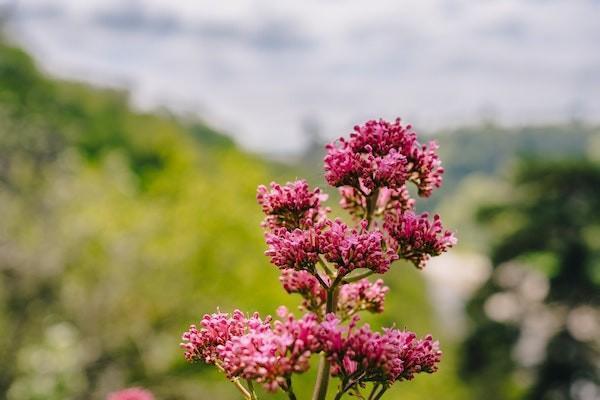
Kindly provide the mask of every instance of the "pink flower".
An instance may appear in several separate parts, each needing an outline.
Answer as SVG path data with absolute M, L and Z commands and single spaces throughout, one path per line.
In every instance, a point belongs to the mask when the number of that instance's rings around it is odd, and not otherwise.
M 390 213 L 386 215 L 384 227 L 388 232 L 398 250 L 400 257 L 409 260 L 418 268 L 423 268 L 428 260 L 433 256 L 438 256 L 457 243 L 455 236 L 449 231 L 444 231 L 438 214 L 434 215 L 433 222 L 430 222 L 427 213 L 417 215 L 410 211 L 402 213 Z
M 409 164 L 411 165 L 409 179 L 417 185 L 419 196 L 426 197 L 430 196 L 434 188 L 439 188 L 442 184 L 442 176 L 445 170 L 441 166 L 441 161 L 436 152 L 439 147 L 436 142 L 431 141 L 428 148 L 426 145 L 414 147 L 408 157 Z
M 294 373 L 302 373 L 309 369 L 310 365 L 309 361 L 312 354 L 320 351 L 321 345 L 314 334 L 318 325 L 315 314 L 307 314 L 299 320 L 295 319 L 291 314 L 286 314 L 283 321 L 276 321 L 272 329 L 257 331 L 251 331 L 244 335 L 232 338 L 218 349 L 223 362 L 223 368 L 229 377 L 239 377 L 256 381 L 263 384 L 267 389 L 273 391 L 279 388 L 287 388 L 287 379 Z
M 360 281 L 348 284 L 342 286 L 339 293 L 338 310 L 341 312 L 345 319 L 355 314 L 360 311 L 364 310 L 375 313 L 379 313 L 383 312 L 385 296 L 389 289 L 384 283 L 383 280 L 379 279 L 373 283 L 369 282 L 367 278 Z
M 415 333 L 393 329 L 384 329 L 382 333 L 372 331 L 367 323 L 359 329 L 355 329 L 357 321 L 356 317 L 348 327 L 342 326 L 340 321 L 332 314 L 328 314 L 325 321 L 321 324 L 317 335 L 322 344 L 324 352 L 330 360 L 332 367 L 332 375 L 339 376 L 343 379 L 353 377 L 359 377 L 357 383 L 373 381 L 388 385 L 398 380 L 413 379 L 414 374 L 421 372 L 435 372 L 441 357 L 438 343 L 433 341 L 430 335 L 421 340 L 417 339 Z
M 318 188 L 311 191 L 306 181 L 302 180 L 292 182 L 288 182 L 284 187 L 272 181 L 270 190 L 263 185 L 259 186 L 257 190 L 257 200 L 266 216 L 263 225 L 272 230 L 282 227 L 291 230 L 311 224 L 323 218 L 328 210 L 321 207 L 321 202 L 327 200 L 327 195 L 321 193 Z
M 125 389 L 112 393 L 108 395 L 107 400 L 154 400 L 154 397 L 152 393 L 144 389 L 135 387 L 131 388 Z
M 263 322 L 256 312 L 251 318 L 247 319 L 241 311 L 235 310 L 232 315 L 222 313 L 206 314 L 200 323 L 201 327 L 199 330 L 194 324 L 182 336 L 183 341 L 180 345 L 185 351 L 185 356 L 188 361 L 203 361 L 209 364 L 213 364 L 218 361 L 218 356 L 217 347 L 224 344 L 233 337 L 238 337 L 244 335 L 249 329 L 256 330 L 265 330 L 269 325 L 270 317 Z
M 326 146 L 327 154 L 324 160 L 325 166 L 325 176 L 328 183 L 335 187 L 350 186 L 369 196 L 377 188 L 399 189 L 408 181 L 412 181 L 417 187 L 420 196 L 429 196 L 434 188 L 439 187 L 442 182 L 443 169 L 436 152 L 437 146 L 433 141 L 428 146 L 422 145 L 417 141 L 416 136 L 410 125 L 402 126 L 399 118 L 393 122 L 369 120 L 363 126 L 356 126 L 348 139 L 341 138 Z
M 299 293 L 304 299 L 303 306 L 306 310 L 317 313 L 321 313 L 321 309 L 326 304 L 326 292 L 314 275 L 306 271 L 298 271 L 290 269 L 282 270 L 280 281 L 287 293 Z M 323 280 L 327 282 L 328 278 Z
M 321 250 L 327 261 L 333 263 L 337 269 L 340 276 L 345 275 L 354 270 L 360 268 L 364 268 L 372 270 L 377 273 L 383 273 L 387 271 L 391 263 L 397 258 L 397 254 L 391 249 L 386 249 L 384 239 L 382 233 L 378 231 L 368 231 L 366 227 L 366 221 L 362 221 L 360 229 L 351 229 L 345 224 L 339 220 L 328 222 L 328 229 L 323 232 L 322 236 Z
M 281 269 L 307 270 L 312 271 L 319 258 L 320 246 L 320 237 L 319 228 L 309 228 L 305 230 L 296 229 L 290 232 L 284 228 L 279 228 L 270 233 L 266 233 L 266 241 L 268 248 L 265 253 L 270 259 L 272 263 Z

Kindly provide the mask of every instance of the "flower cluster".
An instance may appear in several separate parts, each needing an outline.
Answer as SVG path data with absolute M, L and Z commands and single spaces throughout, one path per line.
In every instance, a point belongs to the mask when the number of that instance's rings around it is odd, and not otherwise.
M 441 185 L 443 172 L 434 141 L 424 145 L 420 143 L 410 125 L 403 126 L 398 119 L 393 122 L 372 120 L 355 127 L 349 138 L 342 138 L 326 146 L 325 177 L 330 185 L 337 187 L 341 197 L 341 207 L 354 218 L 352 225 L 326 217 L 330 210 L 321 204 L 328 198 L 317 188 L 311 189 L 305 180 L 258 187 L 257 199 L 265 215 L 262 225 L 265 230 L 266 256 L 281 272 L 280 281 L 286 292 L 300 294 L 304 316 L 297 318 L 281 307 L 278 320 L 263 319 L 257 314 L 247 317 L 237 309 L 231 314 L 217 313 L 205 316 L 198 326 L 192 325 L 182 336 L 186 360 L 213 364 L 231 380 L 247 400 L 257 400 L 251 382 L 261 383 L 269 391 L 280 389 L 286 392 L 290 400 L 296 399 L 292 386 L 292 376 L 309 370 L 311 355 L 323 354 L 313 399 L 324 400 L 327 394 L 327 373 L 340 378 L 336 400 L 348 392 L 364 399 L 360 391 L 368 383 L 374 387 L 369 398 L 379 399 L 392 383 L 412 379 L 419 372 L 435 372 L 441 356 L 438 343 L 429 336 L 419 339 L 414 333 L 391 328 L 378 332 L 365 325 L 359 327 L 357 313 L 364 311 L 375 313 L 383 312 L 385 297 L 389 289 L 380 278 L 371 283 L 367 278 L 370 274 L 385 274 L 396 259 L 410 260 L 417 268 L 423 268 L 430 257 L 439 255 L 456 243 L 455 235 L 443 229 L 439 215 L 415 214 L 415 201 L 408 191 L 414 185 L 419 196 L 426 197 Z
M 412 379 L 418 372 L 434 372 L 441 356 L 437 343 L 428 336 L 422 340 L 417 339 L 415 333 L 386 328 L 382 333 L 372 331 L 367 324 L 356 330 L 357 317 L 353 319 L 349 326 L 342 325 L 341 320 L 329 313 L 321 323 L 315 314 L 308 313 L 298 320 L 283 307 L 278 312 L 282 319 L 271 322 L 270 316 L 262 321 L 256 313 L 247 320 L 239 310 L 231 315 L 220 313 L 205 316 L 200 330 L 193 327 L 183 335 L 183 346 L 188 360 L 198 360 L 218 365 L 231 380 L 239 378 L 255 381 L 264 385 L 266 389 L 273 391 L 280 388 L 286 391 L 290 389 L 290 378 L 292 374 L 306 372 L 310 366 L 309 359 L 314 354 L 323 352 L 332 363 L 332 374 L 345 380 L 357 377 L 356 383 L 365 382 L 378 382 L 388 385 L 397 380 Z M 362 282 L 351 291 L 358 292 L 370 286 Z M 376 283 L 379 292 L 384 291 L 381 283 Z
M 320 229 L 316 229 L 312 227 L 306 230 L 296 229 L 289 231 L 284 228 L 278 228 L 273 232 L 266 234 L 266 241 L 268 248 L 265 254 L 270 258 L 272 263 L 281 269 L 307 270 L 312 271 L 319 259 L 321 236 Z
M 417 372 L 435 372 L 442 354 L 437 343 L 429 336 L 419 340 L 414 333 L 395 329 L 386 329 L 381 333 L 372 331 L 367 324 L 356 330 L 357 319 L 353 320 L 348 327 L 342 325 L 340 320 L 332 314 L 328 314 L 326 319 L 320 326 L 320 330 L 317 335 L 323 344 L 323 350 L 331 362 L 333 375 L 340 377 L 345 384 L 355 385 L 364 382 L 377 382 L 387 386 L 398 380 L 412 379 Z
M 436 152 L 437 146 L 433 141 L 427 146 L 419 143 L 410 125 L 403 126 L 399 118 L 393 122 L 371 120 L 360 126 L 355 126 L 354 130 L 349 139 L 341 138 L 336 142 L 326 145 L 327 153 L 325 160 L 326 181 L 333 186 L 351 186 L 367 195 L 377 188 L 383 188 L 396 189 L 400 188 L 408 181 L 415 183 L 421 196 L 429 196 L 434 188 L 441 186 L 443 170 Z
M 289 269 L 287 270 L 283 270 L 280 276 L 280 282 L 288 294 L 296 293 L 301 295 L 304 298 L 302 306 L 307 310 L 316 313 L 321 314 L 326 302 L 327 293 L 314 275 L 306 271 L 298 271 Z M 329 279 L 320 277 L 325 281 Z
M 249 330 L 262 330 L 269 326 L 270 318 L 268 318 L 264 321 L 260 319 L 258 314 L 254 314 L 251 318 L 247 318 L 241 311 L 235 310 L 232 315 L 221 313 L 208 314 L 204 316 L 200 323 L 200 329 L 195 325 L 191 325 L 189 329 L 182 336 L 183 342 L 180 346 L 184 349 L 187 361 L 203 361 L 209 364 L 214 364 L 219 358 L 218 347 L 223 345 L 234 337 L 238 337 L 243 335 Z
M 321 250 L 326 260 L 334 264 L 337 270 L 338 276 L 343 276 L 356 269 L 363 268 L 368 269 L 376 273 L 386 273 L 392 262 L 399 257 L 394 250 L 387 248 L 383 235 L 379 230 L 368 231 L 366 221 L 361 222 L 360 228 L 350 228 L 340 220 L 336 220 L 328 224 L 328 230 L 324 231 L 322 235 L 323 239 Z
M 379 313 L 383 312 L 384 306 L 385 296 L 389 289 L 384 283 L 383 280 L 379 279 L 372 283 L 365 278 L 357 282 L 348 284 L 341 287 L 339 294 L 338 305 L 338 309 L 341 313 L 342 319 L 346 319 L 360 311 L 364 310 L 373 313 Z
M 322 219 L 328 210 L 321 207 L 321 202 L 327 200 L 327 195 L 321 193 L 319 189 L 310 190 L 307 182 L 303 180 L 299 180 L 282 186 L 274 182 L 271 183 L 271 190 L 267 189 L 264 185 L 260 185 L 257 190 L 257 199 L 263 211 L 267 215 L 262 225 L 270 229 L 283 228 L 290 230 L 303 227 Z
M 430 257 L 439 255 L 458 242 L 452 232 L 443 229 L 439 215 L 434 215 L 433 222 L 430 221 L 427 212 L 417 216 L 414 212 L 407 211 L 403 213 L 390 213 L 386 215 L 384 226 L 398 250 L 400 257 L 410 261 L 418 268 L 423 268 Z
M 296 319 L 291 315 L 284 311 L 282 316 L 284 320 L 275 322 L 273 328 L 256 330 L 252 330 L 242 336 L 233 337 L 218 349 L 223 368 L 230 378 L 238 377 L 256 381 L 263 384 L 267 389 L 272 391 L 280 388 L 287 390 L 289 385 L 288 380 L 292 373 L 302 373 L 310 368 L 309 360 L 312 354 L 320 351 L 321 346 L 314 333 L 318 324 L 315 314 L 306 314 L 302 319 Z
M 108 395 L 107 400 L 154 400 L 154 397 L 152 393 L 144 389 L 135 387 L 121 390 L 117 392 L 112 393 Z

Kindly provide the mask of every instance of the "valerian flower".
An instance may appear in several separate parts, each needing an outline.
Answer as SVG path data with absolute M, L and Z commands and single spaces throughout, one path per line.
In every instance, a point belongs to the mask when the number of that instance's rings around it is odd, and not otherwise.
M 305 230 L 297 229 L 290 231 L 283 228 L 278 228 L 273 232 L 266 234 L 266 241 L 268 248 L 265 253 L 270 259 L 272 263 L 281 269 L 307 270 L 312 271 L 319 258 L 321 243 L 321 237 L 320 228 L 315 228 L 311 227 Z
M 321 207 L 321 203 L 327 199 L 327 195 L 321 193 L 320 189 L 310 189 L 307 182 L 303 180 L 299 180 L 294 182 L 289 182 L 285 185 L 280 185 L 274 182 L 271 183 L 270 190 L 264 185 L 260 185 L 257 190 L 257 199 L 266 217 L 262 225 L 272 230 L 280 228 L 291 230 L 304 227 L 308 224 L 313 224 L 323 218 L 329 209 Z
M 330 360 L 332 367 L 332 375 L 340 377 L 344 385 L 349 387 L 365 382 L 376 382 L 388 386 L 399 380 L 408 380 L 413 379 L 415 374 L 421 372 L 435 372 L 442 355 L 438 343 L 432 340 L 431 336 L 427 336 L 423 339 L 418 339 L 414 333 L 393 328 L 384 329 L 383 332 L 373 332 L 367 323 L 357 330 L 357 317 L 353 320 L 349 326 L 342 325 L 340 320 L 332 314 L 328 314 L 325 321 L 320 325 L 320 330 L 317 335 L 323 344 L 323 351 Z
M 325 178 L 330 185 L 338 187 L 343 186 L 350 186 L 369 196 L 377 188 L 400 189 L 408 180 L 417 185 L 419 196 L 429 196 L 434 188 L 441 186 L 443 169 L 436 152 L 437 146 L 433 141 L 427 145 L 422 145 L 417 141 L 416 136 L 410 125 L 403 126 L 399 118 L 393 122 L 369 120 L 363 126 L 356 125 L 349 139 L 340 138 L 335 142 L 326 146 L 327 154 L 324 160 L 325 164 Z
M 389 289 L 384 283 L 383 280 L 379 279 L 372 283 L 366 278 L 356 282 L 343 285 L 340 289 L 338 301 L 338 309 L 344 320 L 360 311 L 366 311 L 374 313 L 379 313 L 383 312 L 384 306 L 385 296 Z
M 425 213 L 418 215 L 410 211 L 402 213 L 390 213 L 386 215 L 384 227 L 391 237 L 391 241 L 398 250 L 400 257 L 410 261 L 418 268 L 423 268 L 432 256 L 438 256 L 457 243 L 457 241 L 453 233 L 443 229 L 439 215 L 435 214 L 432 221 L 429 220 L 429 215 Z
M 280 281 L 286 292 L 290 294 L 295 293 L 300 294 L 303 299 L 302 307 L 308 311 L 320 314 L 322 315 L 324 306 L 325 306 L 327 294 L 326 290 L 313 274 L 303 270 L 299 271 L 290 269 L 282 270 Z M 321 277 L 323 281 L 329 283 L 328 277 Z
M 191 325 L 189 329 L 181 336 L 183 341 L 180 346 L 184 349 L 187 361 L 202 361 L 209 364 L 213 364 L 219 360 L 217 347 L 224 344 L 232 338 L 242 336 L 250 329 L 256 331 L 265 330 L 269 325 L 270 317 L 263 321 L 259 317 L 256 312 L 251 318 L 247 318 L 241 311 L 235 310 L 232 315 L 221 313 L 206 314 L 201 320 L 199 329 L 196 325 Z
M 376 230 L 372 231 L 368 231 L 366 221 L 363 221 L 358 229 L 354 228 L 350 228 L 340 220 L 330 221 L 327 230 L 323 231 L 322 236 L 321 248 L 326 260 L 332 263 L 337 270 L 339 276 L 343 276 L 356 269 L 361 268 L 369 269 L 376 273 L 385 273 L 389 268 L 391 263 L 398 258 L 394 250 L 386 248 L 386 243 L 382 233 Z
M 233 337 L 218 348 L 223 368 L 230 378 L 238 377 L 262 383 L 268 390 L 273 391 L 279 388 L 288 391 L 288 379 L 294 373 L 302 373 L 309 369 L 310 365 L 309 361 L 312 354 L 320 351 L 321 345 L 315 334 L 318 323 L 315 314 L 306 314 L 300 319 L 296 319 L 285 311 L 282 313 L 283 321 L 276 321 L 271 329 L 249 331 L 246 335 Z

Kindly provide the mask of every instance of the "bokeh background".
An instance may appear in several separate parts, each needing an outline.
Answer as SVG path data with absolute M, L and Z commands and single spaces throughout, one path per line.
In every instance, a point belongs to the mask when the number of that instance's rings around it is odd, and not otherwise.
M 399 263 L 385 277 L 391 289 L 384 314 L 366 319 L 374 326 L 397 324 L 441 339 L 445 356 L 439 373 L 396 385 L 389 398 L 600 400 L 600 2 L 593 0 L 512 0 L 318 1 L 56 0 L 0 0 L 0 397 L 12 400 L 47 399 L 104 399 L 107 393 L 128 386 L 147 386 L 160 399 L 236 399 L 237 392 L 209 367 L 186 364 L 178 346 L 181 332 L 207 312 L 237 308 L 272 314 L 280 303 L 294 308 L 298 300 L 284 294 L 277 281 L 278 272 L 266 259 L 255 192 L 257 184 L 307 177 L 312 184 L 322 185 L 323 144 L 349 132 L 354 124 L 372 118 L 401 116 L 425 138 L 437 139 L 446 171 L 444 186 L 418 208 L 438 212 L 459 237 L 459 245 L 446 255 L 433 260 L 423 273 Z M 300 398 L 308 398 L 314 369 L 298 382 Z M 327 188 L 336 214 L 334 191 Z

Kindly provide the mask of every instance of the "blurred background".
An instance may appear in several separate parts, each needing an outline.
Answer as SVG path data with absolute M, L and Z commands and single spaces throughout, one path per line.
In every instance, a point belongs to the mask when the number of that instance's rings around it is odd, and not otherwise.
M 439 373 L 396 385 L 389 398 L 600 400 L 600 3 L 596 0 L 501 0 L 328 1 L 280 2 L 273 0 L 216 2 L 199 0 L 0 0 L 0 399 L 104 399 L 109 392 L 131 385 L 149 387 L 159 399 L 237 399 L 237 392 L 210 367 L 186 364 L 178 346 L 181 333 L 208 312 L 238 308 L 272 314 L 280 303 L 293 308 L 299 301 L 280 290 L 277 270 L 266 261 L 255 192 L 257 184 L 307 177 L 312 184 L 323 186 L 323 144 L 349 132 L 353 125 L 370 118 L 402 116 L 425 138 L 437 139 L 446 171 L 445 184 L 431 199 L 418 203 L 419 210 L 440 212 L 445 225 L 456 231 L 460 244 L 446 255 L 433 260 L 423 273 L 401 263 L 385 276 L 390 289 L 384 315 L 365 318 L 374 326 L 395 324 L 440 338 L 445 355 Z M 298 381 L 300 398 L 308 398 L 314 370 Z

